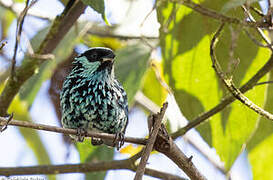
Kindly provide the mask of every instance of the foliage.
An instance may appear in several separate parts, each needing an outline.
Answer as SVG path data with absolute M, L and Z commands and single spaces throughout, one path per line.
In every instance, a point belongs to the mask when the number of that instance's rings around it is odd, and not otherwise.
M 53 52 L 55 59 L 47 60 L 38 67 L 36 73 L 20 88 L 20 92 L 15 96 L 7 112 L 15 112 L 15 118 L 24 121 L 31 121 L 29 111 L 43 83 L 51 78 L 54 71 L 62 71 L 65 67 L 57 66 L 66 60 L 77 45 L 94 46 L 104 46 L 114 49 L 116 54 L 115 73 L 127 92 L 130 108 L 135 105 L 135 95 L 139 91 L 159 106 L 166 100 L 168 93 L 173 93 L 180 110 L 187 120 L 191 122 L 197 117 L 210 110 L 222 102 L 222 98 L 231 96 L 216 75 L 212 66 L 210 54 L 210 42 L 217 28 L 220 24 L 218 20 L 213 20 L 178 1 L 171 1 L 158 0 L 155 4 L 158 23 L 160 24 L 158 45 L 144 37 L 121 40 L 119 32 L 119 26 L 109 27 L 106 10 L 107 4 L 104 0 L 82 0 L 82 2 L 100 14 L 106 25 L 98 25 L 94 23 L 90 29 L 94 29 L 98 32 L 108 33 L 109 37 L 99 34 L 89 34 L 83 31 L 87 26 L 87 20 L 75 24 L 61 41 Z M 251 166 L 254 179 L 273 179 L 273 168 L 271 164 L 273 153 L 271 146 L 273 142 L 273 123 L 249 109 L 239 101 L 235 101 L 221 111 L 212 116 L 205 122 L 195 127 L 207 144 L 215 149 L 220 158 L 225 164 L 225 170 L 229 171 L 242 151 L 246 149 Z M 216 54 L 224 71 L 235 83 L 238 88 L 243 85 L 256 74 L 269 59 L 272 52 L 267 48 L 261 47 L 252 42 L 254 37 L 259 43 L 262 38 L 253 27 L 245 27 L 240 24 L 227 24 L 216 48 Z M 192 2 L 226 16 L 242 20 L 246 19 L 241 7 L 243 5 L 259 7 L 258 0 L 232 0 L 228 1 L 204 0 L 183 2 Z M 87 140 L 82 143 L 76 143 L 81 163 L 90 162 L 105 161 L 113 159 L 114 151 L 105 146 L 93 148 Z M 273 113 L 273 89 L 272 82 L 255 86 L 245 94 L 252 101 L 269 112 Z M 20 128 L 20 132 L 33 152 L 39 164 L 43 163 L 50 164 L 50 158 L 37 132 L 31 129 Z M 1 39 L 6 39 L 13 24 L 17 18 L 15 13 L 0 5 Z M 51 24 L 49 23 L 30 40 L 35 51 L 46 37 Z M 120 153 L 133 155 L 140 151 L 141 147 L 130 144 L 121 150 Z M 101 179 L 105 178 L 105 172 L 85 174 L 87 179 Z M 272 71 L 261 78 L 258 82 L 273 81 L 273 75 Z M 152 59 L 152 53 L 155 49 L 161 53 L 161 59 L 157 60 Z M 56 78 L 57 83 L 62 84 L 64 74 Z M 0 68 L 2 75 L 8 72 L 8 68 Z M 28 60 L 29 56 L 25 53 L 23 62 Z M 1 52 L 1 57 L 6 57 L 7 52 Z M 14 2 L 23 4 L 23 0 L 17 0 Z M 169 118 L 168 124 L 176 123 Z M 64 5 L 69 1 L 61 0 Z M 58 100 L 53 100 L 55 104 L 59 104 Z M 168 88 L 161 83 L 167 83 Z M 3 75 L 0 79 L 6 79 Z M 5 84 L 1 83 L 1 89 Z M 18 66 L 23 65 L 17 62 Z M 261 22 L 266 21 L 261 18 Z
M 211 67 L 211 62 L 209 52 L 211 37 L 215 30 L 218 23 L 213 21 L 209 21 L 201 15 L 184 6 L 173 3 L 166 2 L 161 4 L 157 10 L 158 15 L 158 19 L 161 24 L 160 33 L 160 45 L 162 49 L 163 64 L 165 77 L 169 85 L 173 90 L 176 99 L 182 112 L 188 120 L 192 120 L 200 114 L 211 109 L 219 103 L 223 97 L 227 96 L 227 93 L 219 81 Z M 255 113 L 236 101 L 221 112 L 211 117 L 209 122 L 199 125 L 197 129 L 205 140 L 214 147 L 221 158 L 225 163 L 226 168 L 230 169 L 236 159 L 241 152 L 244 145 L 248 143 L 258 125 L 260 117 Z M 252 77 L 265 63 L 269 58 L 270 52 L 264 48 L 260 48 L 250 40 L 248 36 L 237 27 L 231 26 L 225 29 L 224 34 L 220 41 L 217 50 L 217 54 L 221 64 L 225 68 L 225 72 L 229 73 L 229 66 L 231 66 L 233 79 L 239 87 Z M 245 95 L 260 106 L 263 107 L 268 97 L 265 96 L 266 92 L 270 95 L 269 86 L 265 85 L 255 87 Z M 208 4 L 205 2 L 201 3 L 213 9 L 221 9 L 221 3 L 217 2 Z M 230 51 L 231 43 L 236 43 L 236 48 L 234 51 L 234 57 L 230 56 Z M 237 37 L 236 42 L 231 42 L 236 31 Z M 234 66 L 231 61 L 239 61 L 238 67 Z M 238 9 L 234 9 L 232 13 L 239 14 Z M 260 80 L 265 81 L 269 79 L 265 77 Z M 268 119 L 266 123 L 273 124 Z M 255 134 L 258 138 L 261 134 Z M 227 9 L 227 4 L 223 5 Z M 268 158 L 272 154 L 268 153 Z M 271 103 L 269 107 L 272 109 Z

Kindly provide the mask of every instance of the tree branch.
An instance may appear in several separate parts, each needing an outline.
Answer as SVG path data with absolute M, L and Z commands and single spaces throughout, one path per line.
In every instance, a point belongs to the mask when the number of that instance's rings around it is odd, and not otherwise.
M 202 149 L 203 148 L 199 146 L 198 142 L 196 142 L 190 138 L 186 136 L 184 136 L 185 141 L 189 143 L 191 145 L 197 150 L 205 157 L 207 158 L 207 160 L 211 162 L 214 166 L 216 168 L 224 174 L 226 173 L 226 171 L 223 165 L 219 163 L 212 158 L 210 156 L 207 152 Z M 136 94 L 135 98 L 136 102 L 142 107 L 149 111 L 149 112 L 154 113 L 158 112 L 160 108 L 155 104 L 141 92 L 140 91 Z M 167 117 L 168 119 L 168 116 Z
M 236 18 L 229 17 L 217 12 L 217 11 L 210 9 L 207 8 L 195 3 L 190 0 L 171 0 L 171 2 L 185 5 L 186 6 L 201 14 L 212 18 L 218 20 L 222 22 L 236 24 L 244 26 L 252 27 L 256 27 L 267 28 L 271 26 L 269 24 L 262 21 L 260 22 L 242 21 L 240 19 Z
M 21 10 L 19 8 L 19 11 L 16 7 L 15 9 L 15 3 L 10 4 L 12 5 L 7 5 L 7 4 L 4 0 L 0 0 L 0 6 L 8 10 L 13 13 L 16 17 L 19 17 L 20 13 Z M 48 17 L 42 16 L 39 14 L 30 12 L 29 11 L 28 16 L 30 16 L 44 20 L 52 20 Z
M 161 127 L 157 136 L 157 138 L 155 144 L 155 149 L 160 152 L 167 156 L 170 159 L 181 169 L 187 174 L 190 179 L 199 180 L 204 180 L 206 179 L 198 170 L 194 165 L 191 160 L 192 160 L 192 156 L 188 158 L 186 156 L 178 147 L 174 142 L 170 136 L 169 136 L 167 131 L 164 125 L 162 124 L 161 123 Z
M 215 54 L 214 51 L 215 48 L 219 37 L 222 30 L 224 26 L 224 23 L 222 23 L 222 24 L 217 31 L 214 36 L 211 42 L 210 49 L 210 54 L 213 66 L 212 64 L 212 66 L 214 69 L 219 78 L 221 79 L 227 88 L 233 95 L 233 96 L 244 104 L 248 107 L 253 110 L 260 115 L 263 116 L 268 119 L 273 121 L 273 115 L 267 111 L 266 111 L 255 104 L 245 96 L 243 94 L 239 89 L 235 87 L 235 84 L 234 84 L 232 79 L 225 76 L 225 74 L 222 70 L 218 62 Z
M 5 41 L 3 42 L 1 42 L 0 46 L 0 50 L 1 52 L 2 48 L 8 43 Z
M 143 175 L 145 171 L 145 167 L 146 165 L 150 154 L 153 149 L 157 134 L 161 125 L 162 120 L 166 111 L 168 104 L 169 103 L 164 103 L 163 106 L 158 114 L 155 114 L 151 116 L 149 116 L 148 121 L 150 120 L 154 121 L 151 123 L 154 123 L 150 132 L 148 142 L 144 148 L 142 155 L 141 160 L 138 166 L 134 180 L 141 180 Z
M 191 129 L 199 125 L 206 120 L 215 114 L 219 112 L 224 109 L 224 108 L 235 100 L 237 99 L 232 95 L 223 99 L 220 103 L 210 110 L 200 115 L 190 122 L 184 127 L 178 130 L 171 135 L 173 137 L 172 138 L 176 139 L 178 137 L 183 135 Z M 247 82 L 239 89 L 242 93 L 244 93 L 253 88 L 262 77 L 270 71 L 273 67 L 273 54 L 272 54 L 269 59 L 263 67 Z
M 56 17 L 51 28 L 46 37 L 41 44 L 35 54 L 50 54 L 56 47 L 78 18 L 82 14 L 86 7 L 81 0 L 77 0 L 72 7 L 66 7 L 60 16 Z M 0 97 L 0 116 L 6 115 L 6 112 L 15 95 L 17 94 L 20 88 L 24 83 L 27 80 L 32 76 L 37 68 L 42 64 L 43 60 L 39 60 L 32 58 L 27 58 L 23 61 L 21 66 L 15 69 L 15 73 L 14 78 L 9 78 Z
M 270 40 L 269 39 L 265 34 L 261 28 L 257 27 L 255 28 L 258 33 L 259 33 L 262 38 L 266 43 L 267 44 L 266 47 L 268 47 L 272 52 L 273 50 L 272 45 Z M 255 23 L 256 22 L 254 18 L 245 6 L 242 6 L 242 8 L 244 12 L 245 13 L 247 18 L 251 20 L 251 21 Z M 250 39 L 254 40 L 253 39 L 253 37 L 252 39 L 250 35 L 249 34 Z M 254 41 L 255 43 L 255 40 Z
M 53 174 L 74 173 L 85 173 L 110 170 L 119 169 L 126 169 L 134 171 L 136 169 L 134 165 L 135 161 L 132 161 L 130 157 L 129 159 L 123 160 L 115 160 L 107 162 L 84 163 L 80 164 L 76 164 L 54 165 L 42 165 L 38 166 L 18 167 L 12 167 L 0 168 L 0 175 L 6 176 L 19 175 L 25 175 L 46 174 Z M 178 176 L 163 172 L 148 168 L 147 167 L 144 174 L 163 179 L 184 180 L 186 180 L 185 179 Z
M 167 131 L 163 124 L 161 124 L 161 128 L 159 130 L 155 141 L 154 146 L 156 150 L 163 153 L 177 164 L 190 178 L 194 179 L 201 180 L 205 179 L 201 174 L 196 168 L 191 161 L 192 156 L 188 159 L 179 148 L 175 145 L 173 141 L 169 136 Z M 42 166 L 37 166 L 17 168 L 0 168 L 0 175 L 4 175 L 35 174 L 52 174 L 74 172 L 86 172 L 99 171 L 95 168 L 100 166 L 104 167 L 108 165 L 102 164 L 96 164 L 93 169 L 93 166 L 89 168 L 90 162 L 85 164 L 72 165 Z M 44 130 L 66 134 L 78 135 L 77 130 L 73 129 L 60 128 L 58 127 L 32 123 L 23 121 L 12 120 L 10 121 L 0 116 L 0 126 L 4 127 L 8 127 L 9 125 L 32 128 L 39 130 Z M 87 131 L 86 135 L 84 136 L 113 140 L 115 139 L 115 135 L 103 133 L 99 133 Z M 147 139 L 129 137 L 125 137 L 123 141 L 127 142 L 145 145 L 147 144 Z M 141 156 L 142 152 L 139 152 L 134 156 L 127 160 L 131 162 L 130 167 L 126 169 L 136 170 L 135 165 L 131 163 L 134 162 Z M 155 173 L 163 177 L 167 173 L 159 173 L 155 170 L 146 169 L 145 173 L 150 173 L 151 175 Z M 165 106 L 160 113 L 158 118 L 162 119 L 165 111 Z M 115 163 L 114 167 L 118 167 L 119 163 L 115 161 Z M 99 170 L 107 170 L 103 168 Z M 166 177 L 162 178 L 165 179 Z
M 25 167 L 12 167 L 0 168 L 0 175 L 10 176 L 11 175 L 43 174 L 57 174 L 61 173 L 82 172 L 87 172 L 102 171 L 112 169 L 129 169 L 135 171 L 136 169 L 135 162 L 143 153 L 147 160 L 153 146 L 153 142 L 156 141 L 155 146 L 157 149 L 165 154 L 169 157 L 168 153 L 176 153 L 171 156 L 177 156 L 178 161 L 174 162 L 191 177 L 198 179 L 204 179 L 197 170 L 193 164 L 182 164 L 185 163 L 190 163 L 188 162 L 183 162 L 185 155 L 179 150 L 177 146 L 173 145 L 174 149 L 170 148 L 170 152 L 165 149 L 169 147 L 168 145 L 167 147 L 165 142 L 162 143 L 162 131 L 169 136 L 164 126 L 161 122 L 167 107 L 165 103 L 159 114 L 156 114 L 156 118 L 161 119 L 155 122 L 155 125 L 150 140 L 150 145 L 146 151 L 142 151 L 138 153 L 129 159 L 116 161 L 93 163 L 78 164 L 56 165 L 37 166 Z M 25 127 L 41 130 L 45 130 L 59 133 L 77 135 L 77 130 L 71 129 L 61 128 L 53 126 L 44 125 L 21 121 L 11 120 L 13 118 L 6 119 L 0 116 L 0 126 L 4 127 L 3 129 L 10 125 Z M 144 170 L 145 174 L 166 179 L 183 179 L 181 178 L 170 174 L 147 168 Z M 87 130 L 86 136 L 90 136 L 100 138 L 112 140 L 115 139 L 115 136 L 111 134 L 91 132 Z M 137 138 L 125 137 L 124 141 L 128 142 L 145 145 L 147 144 L 147 139 Z M 156 136 L 156 130 L 161 133 Z M 158 130 L 158 127 L 161 123 L 161 129 Z M 169 139 L 167 139 L 167 143 L 169 143 Z M 144 158 L 144 166 L 147 161 L 145 163 Z M 182 155 L 184 157 L 179 157 Z
M 16 38 L 13 57 L 11 61 L 11 79 L 13 79 L 15 71 L 16 59 L 17 52 L 19 41 L 20 43 L 21 36 L 24 20 L 27 14 L 27 12 L 37 1 L 38 0 L 33 0 L 30 4 L 29 6 L 28 3 L 29 5 L 29 0 L 27 0 L 25 4 L 25 8 L 23 10 L 20 14 L 17 21 L 16 34 Z
M 89 34 L 90 34 L 102 37 L 106 37 L 115 38 L 123 40 L 138 40 L 145 39 L 154 40 L 158 40 L 158 37 L 150 36 L 130 36 L 120 35 L 114 34 L 111 32 L 105 32 L 93 30 L 89 30 L 88 33 Z
M 73 135 L 78 135 L 78 134 L 77 130 L 73 129 L 63 128 L 55 126 L 46 125 L 33 123 L 25 121 L 11 120 L 13 121 L 7 122 L 9 121 L 2 117 L 0 117 L 0 126 L 10 125 L 15 126 L 30 128 L 38 130 L 50 131 L 53 132 L 66 134 Z M 116 135 L 104 133 L 99 133 L 90 131 L 86 131 L 88 132 L 84 135 L 87 137 L 92 137 L 106 139 L 110 140 L 114 140 Z M 146 145 L 147 141 L 148 140 L 143 138 L 125 137 L 124 141 L 126 142 L 138 144 L 142 145 Z

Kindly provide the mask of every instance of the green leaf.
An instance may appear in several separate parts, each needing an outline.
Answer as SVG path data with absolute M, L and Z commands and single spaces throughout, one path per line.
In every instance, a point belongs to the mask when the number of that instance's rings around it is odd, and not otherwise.
M 54 60 L 48 60 L 42 64 L 40 68 L 37 73 L 38 74 L 33 75 L 23 86 L 20 91 L 20 98 L 24 100 L 28 101 L 29 105 L 31 106 L 43 82 L 50 78 L 56 65 L 67 58 L 69 56 L 78 40 L 78 33 L 76 29 L 74 25 L 52 53 L 56 56 Z M 33 47 L 39 47 L 39 45 L 46 35 L 49 29 L 49 27 L 44 28 L 44 29 L 37 33 L 37 35 L 33 38 L 31 42 Z
M 253 4 L 252 3 L 260 1 L 261 0 L 229 0 L 229 1 L 225 3 L 221 11 L 221 12 L 225 13 L 231 9 L 236 8 L 245 4 L 245 3 L 249 4 Z
M 161 77 L 159 78 L 164 79 L 162 71 L 162 63 L 158 62 L 156 66 L 155 64 L 155 68 L 154 68 L 151 66 L 146 72 L 143 79 L 143 84 L 142 91 L 146 97 L 147 97 L 154 102 L 159 106 L 161 106 L 165 101 L 168 94 L 167 90 L 162 86 L 156 76 L 156 75 L 155 71 L 159 71 Z M 154 64 L 156 63 L 155 61 Z
M 115 73 L 119 81 L 120 81 L 124 88 L 127 93 L 129 104 L 130 105 L 132 104 L 134 96 L 135 96 L 136 92 L 140 89 L 142 80 L 145 72 L 147 68 L 147 63 L 149 59 L 150 55 L 150 52 L 148 48 L 138 44 L 136 45 L 132 45 L 125 48 L 120 49 L 116 51 L 116 58 Z
M 173 91 L 178 104 L 182 112 L 187 119 L 191 120 L 201 113 L 217 104 L 221 98 L 221 94 L 218 90 L 218 81 L 213 70 L 211 68 L 211 63 L 209 53 L 210 34 L 213 32 L 213 27 L 216 27 L 215 24 L 211 24 L 207 25 L 202 16 L 194 12 L 189 8 L 175 4 L 169 3 L 163 3 L 158 9 L 158 19 L 161 25 L 160 32 L 160 43 L 162 50 L 163 64 L 165 79 Z M 210 145 L 211 143 L 211 131 L 209 123 L 205 123 L 198 127 L 198 129 L 201 134 Z M 175 19 L 169 22 L 168 23 L 170 17 Z M 205 28 L 199 28 L 201 27 L 207 27 Z M 166 28 L 168 28 L 166 33 Z
M 110 25 L 107 19 L 105 12 L 105 4 L 104 0 L 82 0 L 83 3 L 89 6 L 101 15 L 103 19 L 107 25 Z
M 78 150 L 80 156 L 80 160 L 82 163 L 87 162 L 91 162 L 108 161 L 113 159 L 114 153 L 114 149 L 112 148 L 110 148 L 104 145 L 100 146 L 92 146 L 90 140 L 85 140 L 84 142 L 80 143 L 76 143 L 76 146 Z M 94 179 L 103 180 L 106 174 L 106 172 L 96 172 L 92 173 L 86 173 L 86 178 L 84 179 Z
M 273 177 L 273 168 L 272 164 L 273 158 L 273 151 L 272 147 L 273 141 L 273 135 L 269 136 L 260 143 L 250 152 L 248 157 L 252 167 L 253 177 L 253 179 L 257 180 L 272 179 Z
M 273 122 L 265 118 L 261 118 L 257 130 L 253 135 L 253 136 L 247 146 L 247 149 L 249 153 L 248 156 L 252 167 L 254 180 L 255 179 L 273 179 L 273 168 L 271 164 L 270 163 L 272 162 L 273 158 L 273 151 L 272 147 L 273 139 Z M 266 100 L 265 109 L 269 112 L 273 113 L 273 84 L 268 84 L 268 89 L 266 95 L 267 96 Z M 273 81 L 273 72 L 270 72 L 270 81 Z M 265 85 L 260 85 L 263 86 L 267 86 Z
M 163 63 L 165 78 L 174 93 L 177 102 L 184 116 L 190 121 L 202 113 L 209 110 L 221 102 L 221 99 L 229 94 L 222 83 L 217 77 L 211 65 L 210 52 L 210 42 L 213 34 L 217 27 L 216 22 L 210 21 L 205 17 L 184 6 L 165 2 L 157 9 L 158 19 L 161 25 L 160 34 L 160 43 L 162 50 Z M 208 144 L 214 147 L 222 160 L 225 164 L 227 171 L 231 167 L 244 145 L 256 129 L 258 119 L 258 115 L 254 112 L 246 107 L 240 102 L 236 101 L 219 113 L 213 116 L 209 119 L 209 123 L 203 123 L 196 128 Z M 225 72 L 227 72 L 230 61 L 231 34 L 238 31 L 237 45 L 234 52 L 234 59 L 240 59 L 240 63 L 236 68 L 231 65 L 231 69 L 235 69 L 232 73 L 236 86 L 239 87 L 253 76 L 263 65 L 268 60 L 270 53 L 268 50 L 259 48 L 243 33 L 233 26 L 231 27 L 226 27 L 216 49 L 216 53 L 219 61 Z M 246 96 L 259 106 L 263 107 L 265 99 L 266 86 L 257 86 L 247 93 Z M 221 8 L 223 2 L 215 1 L 205 1 L 202 5 L 216 10 Z M 264 76 L 263 81 L 268 79 Z M 238 16 L 242 14 L 235 12 Z
M 102 37 L 94 35 L 87 34 L 81 42 L 87 46 L 90 47 L 107 47 L 115 51 L 116 50 L 121 48 L 124 47 L 124 43 L 120 40 L 116 38 L 106 37 Z
M 3 37 L 0 37 L 3 39 L 7 37 L 8 35 L 9 30 L 10 26 L 15 19 L 16 17 L 12 12 L 1 7 L 0 8 L 0 19 L 2 31 L 3 33 L 2 32 Z
M 33 129 L 27 128 L 19 128 L 20 132 L 24 138 L 27 144 L 33 152 L 38 162 L 38 164 L 51 164 L 50 157 L 49 159 L 49 155 L 46 150 L 46 149 L 43 144 L 37 131 Z M 27 102 L 20 100 L 18 94 L 14 99 L 8 110 L 9 114 L 10 113 L 14 112 L 14 118 L 19 120 L 26 121 L 32 121 L 29 113 L 28 112 L 27 106 Z M 54 176 L 49 176 L 48 175 L 49 179 L 56 179 L 56 177 Z

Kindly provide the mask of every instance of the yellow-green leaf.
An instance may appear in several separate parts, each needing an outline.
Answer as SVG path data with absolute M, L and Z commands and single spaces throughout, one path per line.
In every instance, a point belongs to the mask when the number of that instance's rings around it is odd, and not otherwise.
M 104 0 L 82 0 L 83 3 L 89 6 L 101 15 L 103 19 L 107 25 L 111 25 L 110 24 L 107 19 L 105 12 L 105 5 Z
M 163 73 L 162 67 L 162 63 L 160 62 L 154 61 L 150 63 L 152 64 L 153 63 L 147 71 L 144 76 L 142 91 L 147 97 L 158 105 L 160 106 L 165 102 L 168 92 L 164 86 L 164 84 L 162 85 L 161 83 L 165 83 Z
M 273 160 L 273 151 L 272 147 L 273 139 L 273 122 L 265 118 L 260 118 L 259 126 L 258 126 L 257 130 L 253 135 L 247 146 L 249 161 L 250 161 L 253 173 L 253 179 L 259 180 L 266 179 L 273 179 L 273 166 L 270 164 Z M 270 111 L 268 112 L 273 113 L 273 84 L 271 83 L 269 84 L 259 85 L 262 86 L 268 86 L 268 89 L 266 94 L 267 98 L 266 99 L 265 110 Z M 270 72 L 270 81 L 273 81 L 273 72 Z
M 177 102 L 184 116 L 190 121 L 202 113 L 209 110 L 221 102 L 222 97 L 229 95 L 221 82 L 217 77 L 211 65 L 210 52 L 210 42 L 214 31 L 216 31 L 218 24 L 184 6 L 176 4 L 165 2 L 157 9 L 158 19 L 161 25 L 160 32 L 160 43 L 162 50 L 163 63 L 165 78 L 174 93 Z M 209 123 L 204 123 L 198 126 L 197 129 L 205 140 L 209 144 L 215 148 L 221 159 L 225 164 L 227 171 L 232 166 L 235 160 L 248 140 L 256 129 L 258 119 L 258 115 L 254 112 L 246 107 L 240 102 L 236 101 L 219 113 L 213 116 L 209 119 Z M 216 53 L 219 61 L 225 72 L 233 75 L 233 79 L 238 87 L 250 79 L 264 64 L 269 59 L 270 53 L 268 50 L 257 47 L 239 28 L 233 26 L 225 28 L 222 36 L 216 49 Z M 266 86 L 257 86 L 247 93 L 246 96 L 259 106 L 263 107 L 265 99 Z M 225 2 L 213 1 L 201 1 L 202 5 L 219 11 Z M 231 43 L 235 43 L 234 56 L 230 57 L 230 51 Z M 242 13 L 235 11 L 237 18 L 244 18 Z M 235 65 L 238 59 L 241 61 L 237 67 Z M 261 80 L 266 81 L 268 77 L 265 77 Z

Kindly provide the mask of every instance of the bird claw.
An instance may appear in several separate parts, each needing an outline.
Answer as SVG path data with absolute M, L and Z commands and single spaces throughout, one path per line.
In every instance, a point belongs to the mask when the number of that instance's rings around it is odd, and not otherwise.
M 124 133 L 120 132 L 118 133 L 117 134 L 116 132 L 115 137 L 113 141 L 114 147 L 118 148 L 116 149 L 118 150 L 124 145 L 124 141 L 125 137 L 124 138 Z
M 96 138 L 92 137 L 91 140 L 91 144 L 94 145 L 94 146 L 103 144 L 103 140 L 99 138 Z
M 77 131 L 76 140 L 80 142 L 83 142 L 85 137 L 87 133 L 87 131 L 83 128 L 77 128 Z
M 12 113 L 8 116 L 6 124 L 2 126 L 0 126 L 0 132 L 2 132 L 6 130 L 8 126 L 8 125 L 13 118 L 13 115 L 15 114 Z

